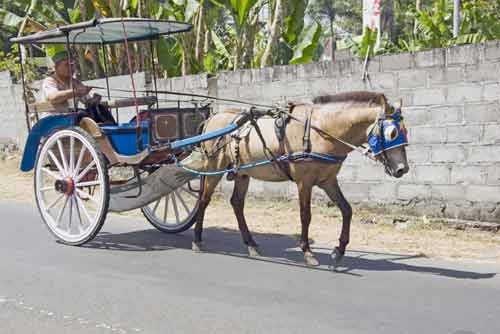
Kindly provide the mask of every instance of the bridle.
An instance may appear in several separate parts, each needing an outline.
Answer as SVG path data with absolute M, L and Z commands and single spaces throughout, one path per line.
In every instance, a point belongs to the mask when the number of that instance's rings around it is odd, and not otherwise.
M 373 158 L 381 162 L 384 166 L 386 172 L 391 175 L 393 171 L 390 166 L 387 151 L 388 151 L 397 147 L 408 145 L 408 139 L 407 132 L 400 107 L 395 109 L 391 108 L 393 112 L 389 114 L 383 113 L 379 114 L 374 124 L 371 128 L 368 134 L 368 144 Z

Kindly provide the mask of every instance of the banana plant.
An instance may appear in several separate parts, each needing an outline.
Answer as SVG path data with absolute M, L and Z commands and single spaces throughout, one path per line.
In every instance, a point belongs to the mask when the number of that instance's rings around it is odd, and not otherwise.
M 293 56 L 291 60 L 290 59 L 290 64 L 295 64 L 306 63 L 312 61 L 315 51 L 318 46 L 321 34 L 321 26 L 318 22 L 314 21 L 307 28 L 303 30 L 299 36 L 298 41 L 294 49 Z
M 460 33 L 457 39 L 457 44 L 466 44 L 483 42 L 489 40 L 496 40 L 500 38 L 500 1 L 496 1 L 496 4 L 499 8 L 495 7 L 495 1 L 477 1 L 473 2 L 464 2 L 461 12 L 461 22 Z
M 377 39 L 377 29 L 372 30 L 366 25 L 363 35 L 356 37 L 347 39 L 347 45 L 350 49 L 352 53 L 362 59 L 373 56 L 375 53 L 375 46 Z

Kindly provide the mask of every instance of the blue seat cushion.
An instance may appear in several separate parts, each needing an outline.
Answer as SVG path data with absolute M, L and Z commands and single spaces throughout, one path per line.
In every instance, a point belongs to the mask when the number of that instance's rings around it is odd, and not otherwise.
M 141 123 L 142 138 L 140 147 L 137 147 L 137 130 L 135 122 L 125 123 L 117 125 L 100 125 L 100 127 L 111 143 L 116 152 L 121 155 L 134 155 L 141 152 L 148 147 L 149 141 L 149 124 L 146 120 Z

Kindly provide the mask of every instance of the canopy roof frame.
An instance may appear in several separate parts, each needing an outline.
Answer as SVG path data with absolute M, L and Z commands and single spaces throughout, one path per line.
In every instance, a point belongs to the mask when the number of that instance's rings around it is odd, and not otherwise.
M 165 20 L 158 20 L 143 18 L 100 18 L 74 24 L 60 26 L 50 30 L 40 32 L 26 36 L 11 38 L 11 42 L 23 44 L 65 44 L 68 35 L 72 44 L 94 44 L 103 45 L 119 43 L 123 43 L 125 39 L 121 30 L 122 21 L 127 27 L 128 41 L 155 40 L 161 36 L 190 31 L 193 25 L 184 22 Z

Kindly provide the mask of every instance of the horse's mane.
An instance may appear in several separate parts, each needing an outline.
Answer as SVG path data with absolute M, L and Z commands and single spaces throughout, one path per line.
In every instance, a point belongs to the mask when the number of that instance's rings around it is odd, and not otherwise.
M 311 101 L 315 104 L 340 103 L 343 102 L 358 102 L 362 103 L 364 102 L 369 104 L 374 103 L 381 106 L 386 99 L 384 94 L 380 93 L 365 91 L 355 91 L 351 92 L 346 92 L 333 95 L 329 95 L 317 96 Z

